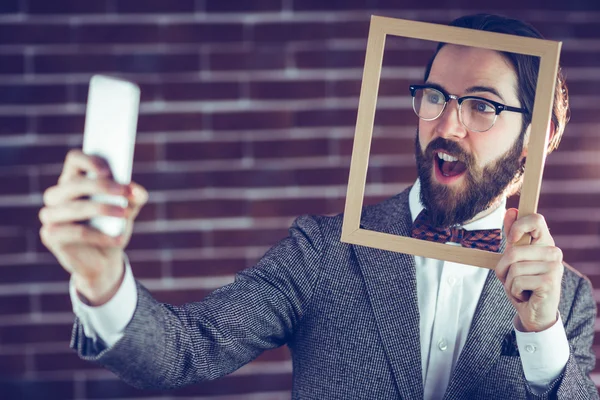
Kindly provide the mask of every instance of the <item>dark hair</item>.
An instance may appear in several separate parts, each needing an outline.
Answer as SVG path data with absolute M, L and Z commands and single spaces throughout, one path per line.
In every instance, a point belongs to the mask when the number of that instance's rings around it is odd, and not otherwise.
M 528 110 L 530 114 L 523 114 L 522 132 L 524 133 L 531 121 L 540 61 L 538 57 L 516 53 L 500 52 L 513 64 L 518 80 L 518 91 L 517 95 L 522 107 Z M 461 17 L 453 21 L 448 25 L 458 27 L 543 39 L 542 35 L 532 26 L 522 21 L 502 16 L 487 14 L 478 14 Z M 562 71 L 559 66 L 556 84 L 551 119 L 555 127 L 554 135 L 548 144 L 548 154 L 557 148 L 569 118 L 569 112 L 568 91 Z M 439 43 L 435 52 L 426 67 L 424 80 L 427 81 L 434 60 L 440 50 L 446 43 Z

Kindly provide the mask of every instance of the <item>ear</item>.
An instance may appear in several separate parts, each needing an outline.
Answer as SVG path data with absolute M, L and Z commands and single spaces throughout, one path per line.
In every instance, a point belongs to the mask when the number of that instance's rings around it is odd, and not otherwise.
M 523 150 L 521 155 L 523 156 L 521 157 L 527 157 L 528 151 L 528 144 L 530 136 L 531 130 L 531 123 L 527 128 L 525 135 L 524 142 Z M 551 119 L 550 121 L 547 132 L 548 140 L 548 142 L 551 142 L 554 136 L 556 131 L 554 122 Z

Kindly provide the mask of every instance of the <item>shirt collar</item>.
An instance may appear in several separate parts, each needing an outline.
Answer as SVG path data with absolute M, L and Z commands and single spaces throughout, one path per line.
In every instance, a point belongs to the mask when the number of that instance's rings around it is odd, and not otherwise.
M 482 218 L 462 226 L 466 230 L 502 229 L 506 208 L 506 198 L 504 197 L 501 202 L 500 206 L 496 208 L 493 212 Z M 418 178 L 410 191 L 409 196 L 409 206 L 413 223 L 424 207 L 420 201 L 420 181 Z

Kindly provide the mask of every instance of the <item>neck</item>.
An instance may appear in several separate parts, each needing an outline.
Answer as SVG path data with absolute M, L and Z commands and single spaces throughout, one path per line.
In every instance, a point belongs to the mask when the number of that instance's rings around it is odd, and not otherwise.
M 471 219 L 463 223 L 463 225 L 467 225 L 468 224 L 476 221 L 485 217 L 489 215 L 500 207 L 502 203 L 502 196 L 499 196 L 492 204 L 491 206 L 477 214 Z

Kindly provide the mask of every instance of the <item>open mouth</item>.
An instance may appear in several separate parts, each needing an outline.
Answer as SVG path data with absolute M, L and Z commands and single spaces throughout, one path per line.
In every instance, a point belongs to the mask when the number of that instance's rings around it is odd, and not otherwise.
M 439 151 L 435 154 L 436 174 L 441 180 L 445 182 L 451 179 L 447 178 L 457 178 L 462 175 L 463 175 L 467 168 L 466 164 L 455 157 L 447 153 Z

